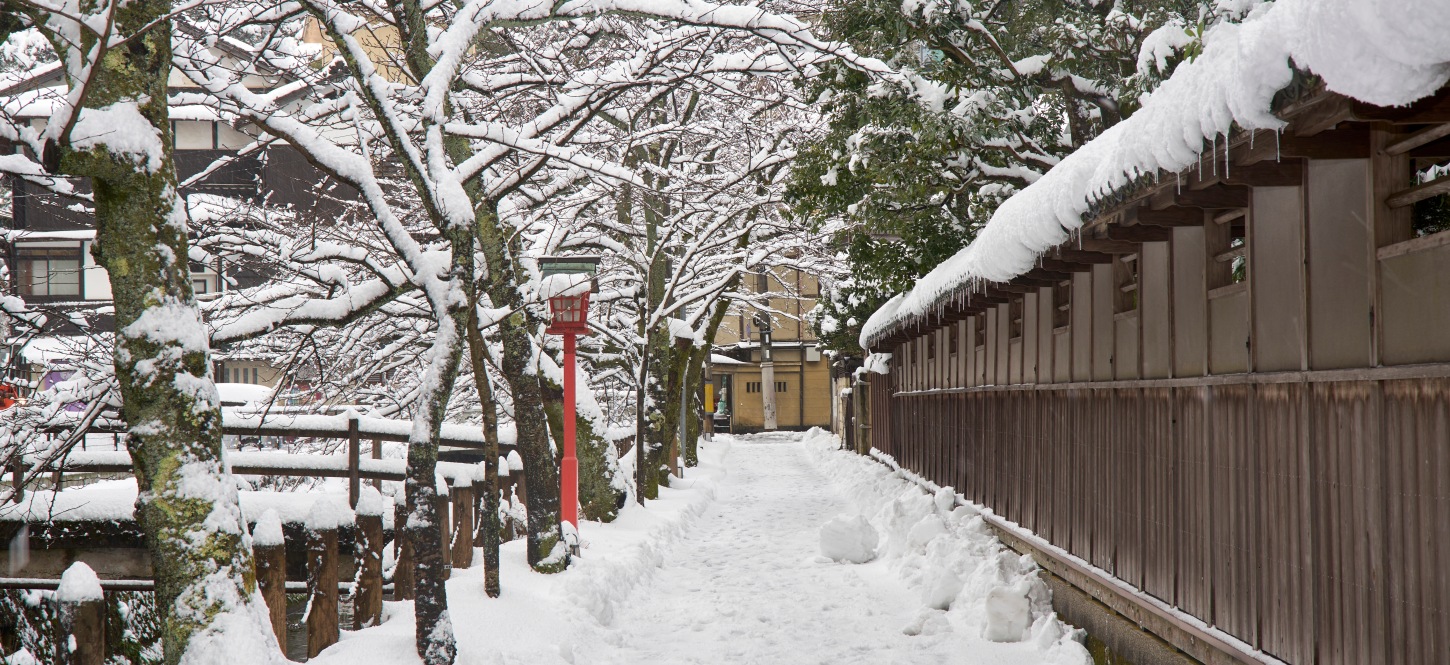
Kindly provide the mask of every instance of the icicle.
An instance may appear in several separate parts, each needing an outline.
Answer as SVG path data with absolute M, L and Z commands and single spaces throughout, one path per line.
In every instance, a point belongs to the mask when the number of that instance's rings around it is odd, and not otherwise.
M 1275 130 L 1276 142 L 1276 162 L 1281 161 L 1281 134 L 1282 130 Z
M 1230 172 L 1230 158 L 1229 151 L 1230 145 L 1226 136 L 1225 145 L 1225 171 L 1224 175 L 1225 179 L 1229 179 L 1231 177 Z

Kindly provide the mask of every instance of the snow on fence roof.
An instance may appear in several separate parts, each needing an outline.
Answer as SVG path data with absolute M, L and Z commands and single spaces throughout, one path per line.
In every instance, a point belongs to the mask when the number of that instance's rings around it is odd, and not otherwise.
M 1284 123 L 1270 110 L 1275 95 L 1291 83 L 1295 67 L 1320 76 L 1328 90 L 1378 106 L 1404 105 L 1438 91 L 1450 76 L 1450 14 L 1445 0 L 1280 0 L 1258 7 L 1241 22 L 1221 24 L 1207 31 L 1201 56 L 1180 65 L 1137 112 L 1070 155 L 1035 182 L 1002 204 L 974 242 L 924 276 L 910 291 L 892 298 L 866 321 L 860 340 L 865 349 L 892 330 L 929 312 L 950 295 L 980 282 L 1006 282 L 1032 269 L 1040 254 L 1067 240 L 1093 206 L 1138 179 L 1163 172 L 1180 173 L 1199 161 L 1205 141 L 1230 133 L 1236 125 L 1244 129 L 1280 129 Z

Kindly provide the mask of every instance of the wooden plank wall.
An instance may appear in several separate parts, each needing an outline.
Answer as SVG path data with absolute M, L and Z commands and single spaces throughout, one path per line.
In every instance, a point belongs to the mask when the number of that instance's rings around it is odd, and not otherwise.
M 890 383 L 893 375 L 878 376 L 872 387 L 873 445 L 936 483 L 947 485 L 1126 582 L 1276 657 L 1292 663 L 1431 663 L 1450 653 L 1450 471 L 1450 379 L 1371 380 L 1127 388 L 1031 386 L 902 393 Z

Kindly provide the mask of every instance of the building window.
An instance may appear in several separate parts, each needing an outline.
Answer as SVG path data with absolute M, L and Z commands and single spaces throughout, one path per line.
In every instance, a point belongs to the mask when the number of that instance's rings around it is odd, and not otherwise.
M 756 276 L 756 293 L 765 293 L 769 292 L 769 276 L 765 272 Z
M 1062 329 L 1070 325 L 1071 301 L 1071 295 L 1072 283 L 1070 279 L 1058 283 L 1053 289 L 1053 329 Z
M 746 382 L 746 393 L 758 393 L 762 392 L 762 382 L 758 381 Z M 788 386 L 788 382 L 784 381 L 777 381 L 775 384 L 775 392 L 779 394 L 787 392 Z
M 927 335 L 926 342 L 927 351 L 926 352 L 927 360 L 934 360 L 936 356 L 936 349 L 937 333 L 934 331 Z
M 1118 257 L 1114 264 L 1114 282 L 1117 290 L 1115 300 L 1115 313 L 1123 313 L 1136 311 L 1138 307 L 1139 269 L 1138 254 L 1129 254 Z
M 1235 209 L 1216 215 L 1206 231 L 1209 256 L 1208 277 L 1208 288 L 1211 290 L 1245 282 L 1247 278 L 1247 209 Z
M 975 336 L 974 343 L 977 348 L 981 348 L 985 346 L 987 334 L 987 316 L 984 312 L 973 317 Z
M 960 324 L 954 323 L 948 327 L 948 351 L 949 355 L 957 355 L 960 339 Z
M 20 295 L 26 297 L 81 297 L 81 258 L 78 249 L 60 248 L 22 248 L 17 251 L 17 289 Z
M 1010 339 L 1018 339 L 1022 337 L 1024 332 L 1024 298 L 1019 297 L 1009 301 L 1010 335 Z

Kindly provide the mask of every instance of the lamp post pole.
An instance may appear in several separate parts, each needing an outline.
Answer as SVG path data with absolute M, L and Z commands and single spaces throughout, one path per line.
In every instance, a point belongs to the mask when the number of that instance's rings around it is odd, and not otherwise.
M 576 403 L 575 399 L 576 381 L 576 337 L 573 332 L 563 334 L 564 358 L 565 362 L 563 379 L 564 403 L 563 419 L 564 441 L 563 458 L 561 464 L 561 481 L 562 519 L 573 527 L 577 535 L 578 529 L 578 462 L 576 454 Z
M 552 316 L 551 324 L 546 332 L 562 336 L 564 356 L 563 375 L 563 455 L 560 465 L 560 517 L 572 533 L 569 544 L 574 553 L 578 553 L 579 520 L 578 516 L 579 496 L 578 460 L 576 450 L 576 343 L 578 334 L 588 334 L 587 322 L 589 293 L 593 289 L 592 280 L 599 261 L 598 257 L 540 257 L 539 263 Z M 576 281 L 581 277 L 589 278 L 587 282 Z

